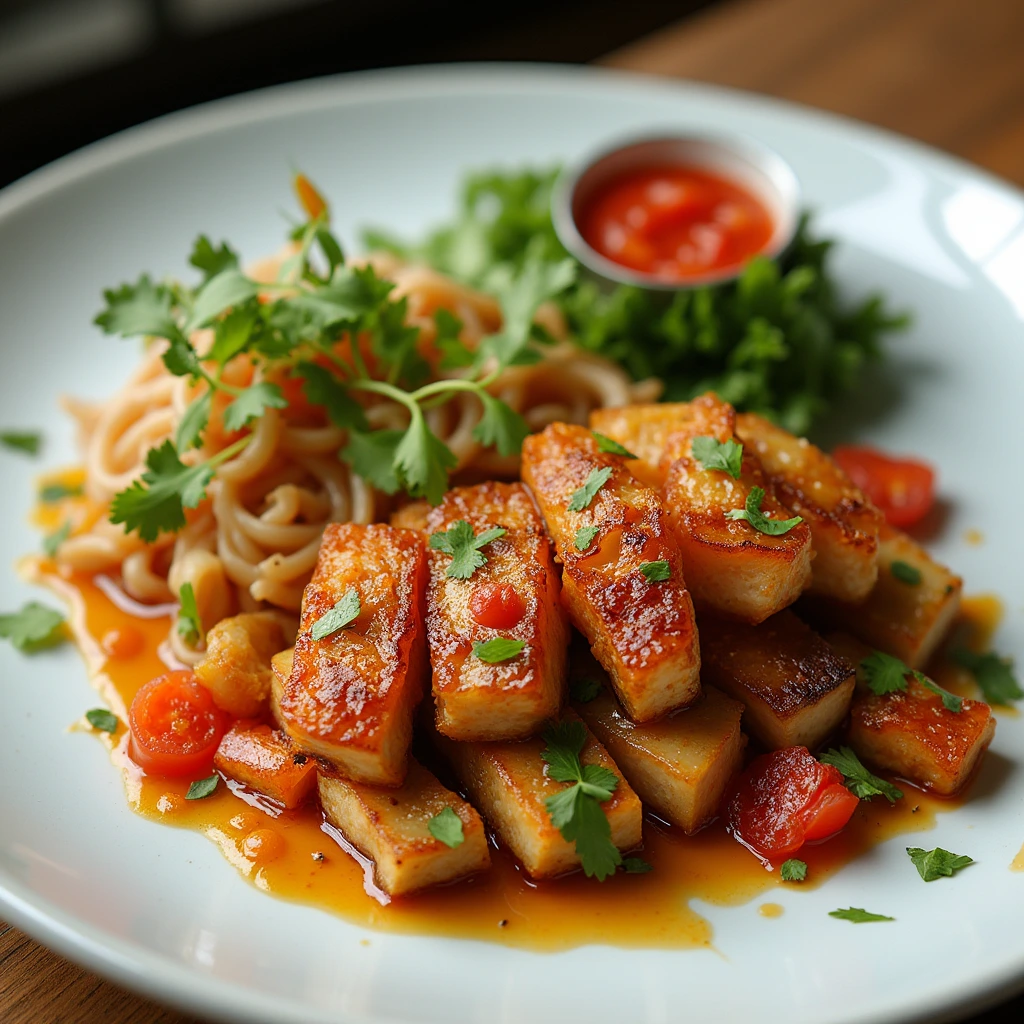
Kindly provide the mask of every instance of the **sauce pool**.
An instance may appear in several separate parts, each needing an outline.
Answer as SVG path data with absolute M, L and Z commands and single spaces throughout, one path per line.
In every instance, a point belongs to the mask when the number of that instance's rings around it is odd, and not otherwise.
M 676 282 L 737 268 L 765 249 L 772 237 L 775 225 L 769 212 L 759 199 L 735 182 L 702 169 L 684 165 L 667 165 L 626 172 L 603 186 L 577 216 L 577 225 L 583 238 L 595 250 L 612 262 L 667 282 Z

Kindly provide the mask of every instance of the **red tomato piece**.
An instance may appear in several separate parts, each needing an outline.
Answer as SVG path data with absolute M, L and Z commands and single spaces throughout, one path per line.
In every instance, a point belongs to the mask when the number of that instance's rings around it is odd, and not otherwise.
M 890 524 L 897 527 L 911 526 L 923 519 L 934 503 L 935 471 L 927 464 L 911 459 L 895 459 L 873 448 L 862 446 L 841 446 L 833 452 L 832 457 L 840 467 L 883 513 Z
M 215 705 L 208 691 L 200 685 L 191 671 L 173 671 L 150 681 L 139 690 L 132 703 L 129 715 L 130 738 L 129 751 L 131 758 L 148 774 L 172 777 L 199 777 L 210 773 L 218 745 L 226 729 L 225 716 Z
M 526 610 L 523 600 L 512 586 L 508 584 L 489 583 L 478 586 L 470 597 L 469 608 L 471 614 L 477 623 L 488 628 L 507 630 L 512 628 L 520 622 Z
M 826 839 L 843 829 L 855 810 L 860 800 L 844 786 L 842 774 L 832 766 L 822 764 L 803 747 L 792 747 L 771 752 L 755 759 L 741 777 L 727 809 L 727 828 L 732 835 L 761 858 L 767 860 L 783 859 L 795 853 L 804 843 Z

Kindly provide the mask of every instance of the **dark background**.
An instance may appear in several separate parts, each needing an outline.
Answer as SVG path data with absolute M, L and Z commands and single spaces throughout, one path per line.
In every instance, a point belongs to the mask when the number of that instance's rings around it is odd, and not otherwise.
M 476 60 L 587 62 L 701 8 L 716 0 L 518 0 L 514 3 L 490 3 L 479 0 L 0 0 L 0 186 L 84 144 L 161 114 L 215 98 L 273 84 L 337 72 L 410 64 Z

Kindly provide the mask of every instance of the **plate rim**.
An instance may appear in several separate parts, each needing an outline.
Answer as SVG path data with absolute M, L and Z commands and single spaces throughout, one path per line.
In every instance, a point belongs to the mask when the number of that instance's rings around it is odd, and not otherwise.
M 782 112 L 866 143 L 879 145 L 954 176 L 967 176 L 1024 201 L 1024 190 L 991 172 L 927 144 L 853 118 L 794 102 L 736 88 L 609 67 L 517 62 L 468 62 L 378 69 L 327 75 L 261 88 L 201 103 L 131 126 L 60 157 L 0 189 L 0 224 L 63 188 L 102 172 L 106 168 L 232 127 L 274 119 L 284 115 L 412 96 L 442 95 L 471 86 L 477 94 L 577 89 L 584 93 L 602 89 L 712 97 L 768 112 Z M 0 910 L 8 922 L 57 953 L 138 994 L 184 1010 L 229 1021 L 269 1020 L 279 1024 L 302 1024 L 321 1019 L 320 1013 L 275 995 L 255 993 L 239 984 L 207 975 L 100 930 L 31 891 L 0 869 Z M 912 1024 L 919 1021 L 939 1024 L 987 1009 L 1024 990 L 1024 956 L 1010 957 L 952 993 L 933 993 L 925 1004 L 888 1006 L 868 1016 L 833 1018 L 833 1024 Z M 406 1019 L 371 1017 L 346 1009 L 331 1013 L 329 1020 L 349 1024 L 409 1024 Z

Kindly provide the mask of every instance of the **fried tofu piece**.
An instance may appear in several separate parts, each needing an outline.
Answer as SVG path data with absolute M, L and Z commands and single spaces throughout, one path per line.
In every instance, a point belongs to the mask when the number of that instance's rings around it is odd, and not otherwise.
M 649 721 L 698 699 L 700 656 L 691 597 L 685 581 L 679 547 L 667 525 L 666 515 L 656 491 L 638 482 L 624 466 L 622 457 L 600 452 L 591 432 L 581 427 L 557 423 L 524 440 L 521 472 L 541 511 L 563 566 L 562 594 L 572 622 L 586 636 L 598 661 L 606 670 L 621 702 L 634 721 Z M 568 509 L 574 494 L 598 473 L 607 473 L 607 479 L 584 509 L 576 511 Z M 650 582 L 640 566 L 667 562 L 668 579 Z M 582 527 L 598 530 L 582 551 L 576 542 Z
M 271 687 L 271 657 L 284 646 L 283 631 L 274 613 L 261 612 L 237 615 L 220 621 L 207 634 L 207 652 L 194 669 L 200 683 L 207 688 L 217 706 L 238 718 L 258 717 L 266 707 Z
M 829 456 L 805 439 L 799 438 L 764 418 L 752 413 L 739 413 L 736 418 L 736 432 L 743 443 L 756 453 L 773 486 L 776 497 L 792 512 L 803 517 L 811 533 L 813 551 L 811 590 L 843 601 L 857 603 L 868 596 L 878 576 L 878 539 L 884 516 Z
M 574 704 L 576 710 L 599 739 L 645 805 L 657 812 L 662 818 L 692 834 L 714 819 L 731 776 L 740 769 L 746 740 L 740 726 L 744 706 L 713 687 L 705 686 L 703 696 L 694 704 L 659 721 L 638 726 L 627 716 L 608 687 L 590 702 Z
M 663 483 L 662 494 L 673 530 L 680 545 L 685 573 L 697 605 L 757 624 L 793 603 L 810 583 L 812 551 L 810 528 L 804 522 L 775 537 L 758 531 L 747 521 L 726 518 L 730 511 L 743 508 L 753 488 L 764 490 L 760 511 L 775 521 L 791 518 L 792 512 L 775 498 L 770 481 L 753 451 L 744 446 L 740 476 L 737 480 L 722 470 L 707 470 L 691 453 L 695 437 L 711 437 L 721 443 L 736 441 L 734 409 L 710 394 L 690 402 L 693 415 L 688 424 L 670 435 L 662 456 Z
M 466 579 L 447 576 L 453 557 L 442 550 L 428 550 L 427 629 L 437 730 L 457 740 L 493 740 L 522 738 L 538 731 L 545 721 L 557 715 L 564 698 L 569 627 L 560 599 L 561 587 L 544 524 L 526 488 L 521 483 L 489 483 L 451 489 L 426 518 L 425 528 L 427 535 L 449 531 L 458 521 L 469 522 L 476 537 L 493 528 L 505 529 L 505 535 L 487 544 L 480 553 L 488 560 Z M 522 610 L 520 621 L 496 627 L 479 623 L 470 604 L 491 593 L 496 596 L 510 587 Z M 518 656 L 491 664 L 473 655 L 474 644 L 487 642 L 499 636 L 526 643 Z
M 662 458 L 671 436 L 684 429 L 692 422 L 694 415 L 691 403 L 650 403 L 611 408 L 600 408 L 591 412 L 589 422 L 592 429 L 620 443 L 638 458 L 626 462 L 627 467 L 638 479 L 650 486 L 660 489 L 664 481 Z
M 214 759 L 214 767 L 224 774 L 267 796 L 289 809 L 303 804 L 316 785 L 316 763 L 313 758 L 296 750 L 284 733 L 267 725 L 238 722 L 222 738 Z
M 899 658 L 912 668 L 921 668 L 926 664 L 947 632 L 958 612 L 962 591 L 962 579 L 937 562 L 914 539 L 883 523 L 880 533 L 877 582 L 867 599 L 857 606 L 829 600 L 808 602 L 808 616 L 833 628 L 850 633 L 872 647 Z M 920 572 L 920 583 L 910 584 L 894 575 L 891 567 L 898 561 Z
M 389 521 L 393 527 L 422 531 L 426 530 L 426 520 L 431 508 L 430 504 L 424 500 L 409 502 L 391 513 Z
M 294 659 L 294 646 L 274 655 L 271 660 L 272 673 L 269 706 L 271 716 L 280 729 L 287 734 L 280 706 L 284 690 L 292 671 Z
M 448 882 L 487 869 L 491 863 L 486 834 L 481 817 L 472 806 L 444 786 L 426 769 L 411 759 L 405 781 L 399 788 L 386 788 L 354 782 L 329 771 L 321 770 L 318 779 L 320 802 L 327 820 L 339 830 L 347 840 L 374 863 L 375 881 L 379 887 L 391 896 L 405 895 L 427 887 Z M 430 833 L 429 822 L 449 807 L 462 822 L 463 841 L 453 849 Z
M 423 693 L 427 669 L 423 609 L 427 571 L 423 542 L 418 533 L 381 524 L 331 524 L 325 530 L 316 568 L 303 596 L 300 630 L 295 647 L 292 671 L 280 700 L 279 711 L 287 732 L 299 748 L 325 759 L 350 779 L 380 785 L 399 786 L 404 778 L 414 710 Z M 312 636 L 313 625 L 353 588 L 358 593 L 361 608 L 355 621 L 319 641 Z
M 547 742 L 540 736 L 518 742 L 478 743 L 454 742 L 438 734 L 434 737 L 438 749 L 451 765 L 465 791 L 506 845 L 516 855 L 533 879 L 551 878 L 580 866 L 574 843 L 566 841 L 551 822 L 545 803 L 546 799 L 564 789 L 566 785 L 549 778 L 541 755 Z M 641 843 L 642 809 L 639 799 L 598 740 L 588 731 L 587 742 L 580 755 L 582 764 L 597 764 L 614 771 L 621 779 L 611 798 L 601 804 L 610 824 L 612 842 L 622 851 L 634 848 Z M 577 717 L 569 710 L 565 715 Z
M 906 690 L 876 696 L 863 682 L 859 682 L 851 707 L 846 736 L 848 743 L 863 760 L 879 769 L 891 772 L 942 796 L 952 796 L 959 792 L 970 779 L 994 736 L 995 717 L 990 707 L 982 701 L 963 699 L 960 713 L 943 707 L 942 699 L 912 678 Z M 829 635 L 829 643 L 857 665 L 872 649 L 847 634 Z
M 705 682 L 721 689 L 746 706 L 745 724 L 748 730 L 771 750 L 800 745 L 815 750 L 839 727 L 849 708 L 855 684 L 855 668 L 788 609 L 756 626 L 719 617 L 701 615 L 700 622 Z

